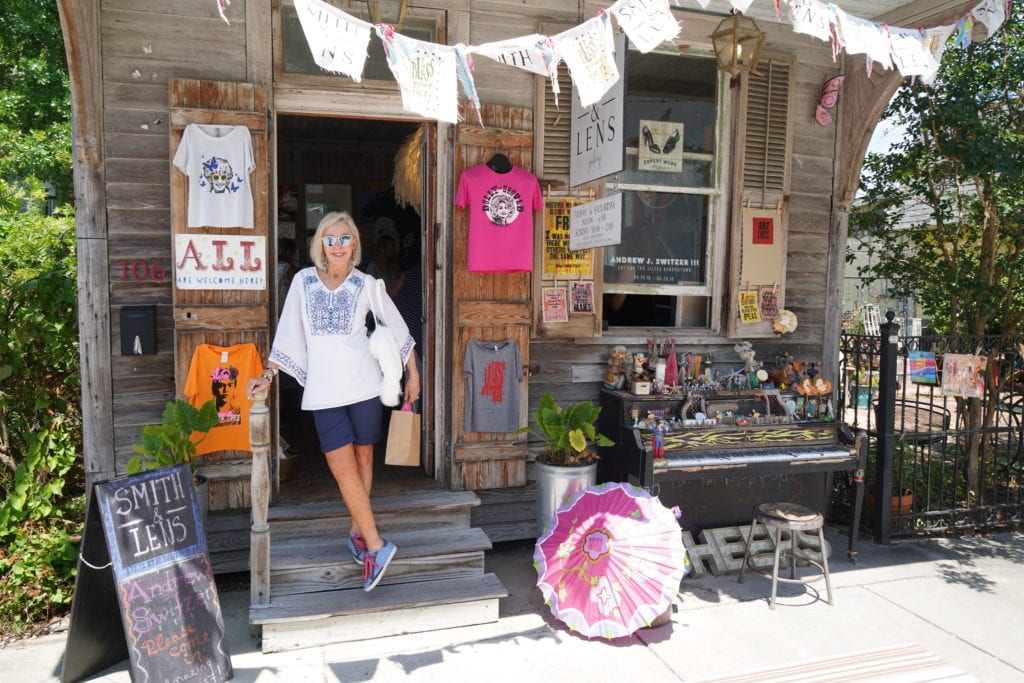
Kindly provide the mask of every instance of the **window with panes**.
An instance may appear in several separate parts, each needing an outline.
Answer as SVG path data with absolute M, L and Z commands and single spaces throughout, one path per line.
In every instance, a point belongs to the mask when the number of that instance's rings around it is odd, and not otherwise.
M 722 122 L 719 75 L 714 59 L 657 52 L 644 54 L 631 50 L 626 54 L 624 131 L 625 159 L 623 172 L 607 177 L 607 193 L 623 194 L 622 243 L 604 248 L 604 321 L 610 327 L 709 327 L 712 305 L 712 238 L 721 197 L 721 165 L 719 156 Z

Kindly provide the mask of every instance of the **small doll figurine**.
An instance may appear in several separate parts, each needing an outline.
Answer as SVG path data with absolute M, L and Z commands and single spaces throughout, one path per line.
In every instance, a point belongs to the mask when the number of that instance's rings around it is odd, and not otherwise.
M 634 355 L 633 370 L 632 368 L 631 378 L 635 380 L 646 380 L 647 376 L 645 368 L 647 358 L 646 354 L 642 352 L 639 352 Z
M 744 363 L 743 371 L 746 375 L 755 374 L 761 368 L 762 363 L 755 360 L 756 353 L 753 349 L 751 343 L 747 341 L 743 341 L 734 345 L 734 349 Z
M 613 348 L 607 363 L 608 368 L 604 380 L 604 384 L 607 388 L 616 389 L 620 389 L 624 386 L 625 380 L 625 374 L 623 365 L 627 355 L 627 350 L 625 346 L 618 345 Z
M 652 433 L 652 454 L 654 458 L 663 458 L 665 453 L 664 446 L 664 432 L 661 424 L 657 424 Z

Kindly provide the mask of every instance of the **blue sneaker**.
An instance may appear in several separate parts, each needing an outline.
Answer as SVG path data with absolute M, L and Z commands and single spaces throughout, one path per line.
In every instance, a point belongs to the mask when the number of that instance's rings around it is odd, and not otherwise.
M 375 552 L 367 550 L 363 560 L 364 574 L 364 591 L 369 592 L 373 590 L 381 579 L 389 564 L 396 554 L 396 547 L 391 541 L 385 541 L 384 547 Z
M 347 545 L 355 562 L 360 565 L 364 564 L 364 559 L 367 549 L 365 538 L 362 534 L 358 533 L 350 535 L 347 539 Z

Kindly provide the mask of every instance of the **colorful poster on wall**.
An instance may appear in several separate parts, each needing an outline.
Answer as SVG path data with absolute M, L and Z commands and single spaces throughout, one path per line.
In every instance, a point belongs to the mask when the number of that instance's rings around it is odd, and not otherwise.
M 594 315 L 594 287 L 593 282 L 589 281 L 570 282 L 570 297 L 573 313 Z
M 760 287 L 760 315 L 764 318 L 773 318 L 779 315 L 778 310 L 778 287 L 773 285 L 771 286 L 764 286 Z
M 987 357 L 970 354 L 945 354 L 943 358 L 942 377 L 942 394 L 970 398 L 981 398 L 985 393 L 984 376 Z
M 584 204 L 587 200 L 579 198 L 549 198 L 545 198 L 543 253 L 543 278 L 548 279 L 567 276 L 589 278 L 593 277 L 593 250 L 587 249 L 574 251 L 570 249 L 570 226 L 571 212 L 574 207 Z
M 741 323 L 755 323 L 761 321 L 758 298 L 760 293 L 756 290 L 749 290 L 739 292 L 739 310 Z
M 912 383 L 921 384 L 934 385 L 938 385 L 936 359 L 934 354 L 930 352 L 918 351 L 909 351 L 908 356 L 907 367 L 909 376 Z
M 542 318 L 544 323 L 563 322 L 568 322 L 568 311 L 566 289 L 563 287 L 544 287 L 542 290 Z

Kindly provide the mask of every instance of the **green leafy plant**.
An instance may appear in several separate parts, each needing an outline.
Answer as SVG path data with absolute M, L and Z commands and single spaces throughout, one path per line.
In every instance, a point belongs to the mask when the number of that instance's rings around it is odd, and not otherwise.
M 612 440 L 596 431 L 595 423 L 601 409 L 588 400 L 575 403 L 564 409 L 556 404 L 551 393 L 544 393 L 537 410 L 531 414 L 538 431 L 528 427 L 518 430 L 518 433 L 530 432 L 546 443 L 546 448 L 538 457 L 539 462 L 554 465 L 581 465 L 596 461 L 599 456 L 593 446 L 611 446 L 615 444 Z
M 75 466 L 77 453 L 75 430 L 66 428 L 64 417 L 57 416 L 40 432 L 27 435 L 27 452 L 14 473 L 10 492 L 0 503 L 0 636 L 20 635 L 64 612 L 70 604 L 77 553 L 71 537 L 80 530 L 84 496 L 76 493 L 81 491 L 80 473 Z
M 133 445 L 133 450 L 138 454 L 128 461 L 125 468 L 128 474 L 185 463 L 189 464 L 194 478 L 198 469 L 195 459 L 197 445 L 204 439 L 209 430 L 219 423 L 215 401 L 211 399 L 197 409 L 184 399 L 177 399 L 166 404 L 162 417 L 162 424 L 143 426 L 139 443 Z M 194 439 L 193 434 L 200 434 L 199 439 Z

